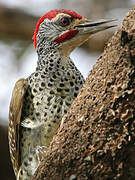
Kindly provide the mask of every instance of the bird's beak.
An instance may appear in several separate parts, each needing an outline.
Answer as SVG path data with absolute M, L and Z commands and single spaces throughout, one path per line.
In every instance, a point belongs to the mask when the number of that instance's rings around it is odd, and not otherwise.
M 116 26 L 118 25 L 107 25 L 107 24 L 112 22 L 117 20 L 115 19 L 108 20 L 102 19 L 101 19 L 94 21 L 90 21 L 86 19 L 86 22 L 82 23 L 81 22 L 73 28 L 75 28 L 75 29 L 79 30 L 79 35 L 83 35 L 88 34 L 90 35 L 100 31 L 104 31 L 103 30 L 111 28 Z

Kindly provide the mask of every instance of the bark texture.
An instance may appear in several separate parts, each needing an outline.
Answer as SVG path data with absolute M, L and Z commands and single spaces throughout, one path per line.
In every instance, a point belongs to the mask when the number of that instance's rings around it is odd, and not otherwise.
M 33 180 L 57 180 L 102 180 L 115 179 L 130 180 L 135 179 L 135 159 L 134 161 L 135 153 L 135 7 L 127 15 L 120 28 L 109 41 L 105 48 L 104 52 L 100 57 L 89 74 L 85 84 L 77 98 L 73 103 L 67 115 L 63 118 L 63 122 L 46 153 L 37 171 Z

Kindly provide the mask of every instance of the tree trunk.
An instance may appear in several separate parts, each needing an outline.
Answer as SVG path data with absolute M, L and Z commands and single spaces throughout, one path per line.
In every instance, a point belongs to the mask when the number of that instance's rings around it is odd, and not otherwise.
M 33 180 L 40 180 L 44 179 L 49 180 L 88 180 L 92 179 L 97 180 L 120 179 L 124 180 L 131 179 L 129 180 L 135 179 L 135 162 L 134 158 L 135 154 L 135 78 L 135 7 L 127 15 L 120 29 L 114 35 L 108 43 L 103 53 L 91 71 L 81 91 L 68 112 L 64 117 L 61 126 L 58 131 L 46 153 L 37 171 Z

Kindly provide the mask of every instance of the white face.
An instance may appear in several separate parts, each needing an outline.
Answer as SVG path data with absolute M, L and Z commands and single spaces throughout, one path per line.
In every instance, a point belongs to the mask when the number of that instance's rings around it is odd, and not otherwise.
M 59 14 L 54 18 L 50 20 L 48 19 L 46 19 L 40 24 L 39 29 L 37 36 L 37 42 L 42 39 L 44 38 L 49 41 L 54 42 L 56 38 L 57 39 L 61 34 L 63 34 L 70 29 L 70 25 L 72 22 L 73 18 L 70 16 L 66 14 L 62 13 Z

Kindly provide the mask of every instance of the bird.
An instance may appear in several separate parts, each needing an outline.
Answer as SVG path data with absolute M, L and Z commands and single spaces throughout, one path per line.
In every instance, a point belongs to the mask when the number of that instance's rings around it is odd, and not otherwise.
M 10 155 L 15 175 L 17 180 L 29 180 L 33 176 L 39 165 L 42 157 L 42 153 L 46 151 L 50 144 L 60 125 L 62 118 L 67 112 L 73 101 L 77 96 L 85 81 L 83 76 L 70 57 L 71 52 L 87 40 L 92 34 L 114 27 L 113 25 L 107 25 L 114 20 L 107 20 L 101 19 L 93 21 L 86 18 L 73 10 L 63 9 L 56 9 L 48 12 L 39 19 L 36 26 L 33 37 L 35 50 L 38 57 L 36 69 L 30 76 L 25 79 L 23 78 L 19 79 L 15 84 L 12 94 L 9 110 L 8 133 Z

